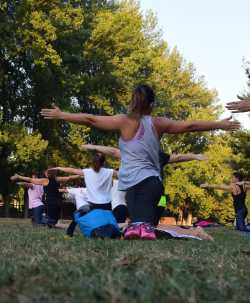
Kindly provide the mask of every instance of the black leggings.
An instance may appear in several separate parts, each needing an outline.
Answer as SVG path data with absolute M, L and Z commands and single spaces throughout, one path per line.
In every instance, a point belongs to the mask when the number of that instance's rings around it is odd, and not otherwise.
M 121 205 L 116 206 L 112 211 L 114 216 L 116 219 L 117 223 L 125 223 L 125 222 L 128 217 L 128 209 L 126 205 L 121 204 Z
M 48 224 L 51 225 L 56 225 L 58 221 L 60 216 L 61 206 L 61 201 L 57 199 L 48 199 L 47 201 L 48 219 Z
M 163 193 L 163 186 L 161 182 L 158 177 L 150 177 L 143 180 L 143 181 L 128 189 L 126 193 L 126 199 L 128 207 L 129 216 L 132 222 L 145 222 L 150 223 L 157 226 L 158 221 L 157 206 L 159 202 L 160 198 Z
M 159 222 L 161 217 L 162 217 L 163 213 L 165 209 L 165 207 L 159 206 L 157 206 L 157 220 L 156 224 L 157 226 Z

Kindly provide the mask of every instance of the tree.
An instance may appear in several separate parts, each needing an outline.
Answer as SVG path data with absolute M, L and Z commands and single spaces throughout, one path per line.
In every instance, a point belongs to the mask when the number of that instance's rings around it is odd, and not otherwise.
M 177 119 L 216 119 L 221 111 L 217 105 L 217 97 L 216 92 L 208 89 L 203 78 L 198 76 L 193 65 L 185 61 L 176 48 L 171 50 L 163 39 L 157 24 L 157 20 L 152 11 L 143 16 L 137 1 L 79 1 L 81 0 L 69 1 L 2 0 L 0 6 L 0 33 L 2 38 L 0 42 L 0 130 L 7 132 L 12 139 L 15 132 L 9 125 L 18 123 L 27 136 L 37 136 L 41 133 L 41 138 L 50 144 L 43 150 L 45 160 L 39 159 L 44 167 L 48 164 L 83 166 L 88 164 L 89 156 L 79 150 L 79 145 L 88 142 L 102 144 L 117 145 L 118 134 L 108 134 L 75 125 L 69 125 L 59 122 L 48 122 L 41 119 L 39 114 L 41 108 L 49 106 L 54 102 L 65 110 L 109 115 L 115 113 L 125 112 L 131 97 L 131 91 L 139 83 L 150 83 L 157 93 L 157 106 L 155 113 Z M 208 133 L 173 136 L 165 136 L 162 142 L 166 150 L 178 152 L 205 152 L 214 138 Z M 204 193 L 196 186 L 199 175 L 192 186 L 192 168 L 186 167 L 186 185 L 185 192 L 192 191 L 194 196 L 179 196 L 180 199 L 191 199 L 193 205 L 200 195 L 205 202 Z M 183 171 L 171 171 L 173 182 L 178 180 Z M 8 149 L 9 155 L 16 152 L 16 143 L 10 143 Z M 26 166 L 19 169 L 26 171 Z M 206 205 L 206 212 L 210 212 Z M 32 154 L 35 158 L 35 149 Z M 34 158 L 34 163 L 39 160 Z M 178 194 L 182 193 L 180 188 Z
M 216 184 L 220 184 L 229 183 L 233 172 L 230 163 L 234 158 L 232 150 L 228 144 L 229 138 L 225 136 L 214 136 L 211 140 L 206 152 L 209 159 L 206 163 L 206 161 L 198 162 L 198 161 L 175 165 L 176 167 L 168 166 L 166 174 L 167 175 L 165 183 L 166 191 L 170 196 L 170 209 L 181 214 L 181 219 L 182 223 L 186 223 L 187 218 L 190 224 L 193 215 L 203 218 L 213 218 L 222 223 L 228 221 L 232 221 L 234 217 L 234 213 L 232 205 L 232 200 L 229 194 L 218 191 L 206 191 L 198 186 L 205 182 Z
M 33 169 L 37 171 L 41 169 L 42 162 L 46 160 L 44 157 L 44 153 L 47 148 L 48 142 L 42 139 L 39 133 L 28 134 L 24 128 L 21 128 L 17 125 L 11 124 L 13 125 L 7 125 L 0 130 L 0 168 L 1 172 L 0 177 L 0 193 L 5 203 L 5 215 L 8 216 L 9 212 L 10 201 L 11 195 L 15 190 L 14 186 L 10 182 L 9 178 L 18 171 L 22 171 L 24 173 L 30 174 Z

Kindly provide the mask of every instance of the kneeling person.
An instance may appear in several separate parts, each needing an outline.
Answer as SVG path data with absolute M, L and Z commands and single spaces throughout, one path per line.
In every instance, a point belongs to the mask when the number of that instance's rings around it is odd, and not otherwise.
M 67 193 L 71 195 L 75 201 L 76 211 L 81 213 L 82 215 L 90 211 L 90 206 L 88 202 L 87 201 L 86 188 L 80 187 L 79 188 L 67 187 L 68 188 L 59 189 L 60 192 Z M 74 231 L 77 224 L 75 221 L 74 217 L 74 213 L 72 221 L 68 227 L 66 231 L 66 234 L 71 237 L 73 236 Z

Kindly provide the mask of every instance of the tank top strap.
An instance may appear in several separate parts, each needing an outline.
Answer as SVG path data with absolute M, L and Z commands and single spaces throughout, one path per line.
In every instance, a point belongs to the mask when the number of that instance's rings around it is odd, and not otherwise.
M 151 133 L 155 136 L 158 141 L 159 137 L 157 133 L 157 131 L 155 127 L 153 117 L 148 115 L 146 115 L 142 117 L 142 122 L 144 126 L 144 127 L 147 131 Z

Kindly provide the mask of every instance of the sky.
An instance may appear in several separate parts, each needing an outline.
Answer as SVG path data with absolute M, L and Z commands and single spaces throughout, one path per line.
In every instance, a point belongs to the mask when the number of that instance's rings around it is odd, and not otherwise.
M 246 61 L 250 61 L 250 0 L 147 0 L 140 0 L 141 7 L 143 11 L 151 9 L 156 13 L 158 20 L 159 27 L 162 31 L 164 40 L 166 40 L 170 48 L 177 47 L 179 51 L 186 61 L 193 63 L 196 68 L 198 75 L 203 75 L 207 84 L 208 88 L 215 88 L 218 92 L 219 100 L 224 104 L 228 102 L 237 100 L 236 95 L 245 92 L 247 88 L 247 79 L 243 67 L 243 57 Z M 234 114 L 233 117 L 241 122 L 244 128 L 250 129 L 250 118 L 245 114 Z M 222 117 L 226 117 L 231 114 L 226 110 Z

